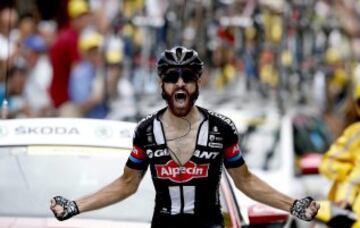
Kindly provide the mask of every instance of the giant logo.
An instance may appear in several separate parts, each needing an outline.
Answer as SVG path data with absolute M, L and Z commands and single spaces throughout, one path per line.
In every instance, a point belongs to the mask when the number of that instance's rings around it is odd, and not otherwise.
M 198 165 L 191 161 L 188 161 L 184 166 L 180 166 L 180 168 L 178 165 L 175 161 L 171 160 L 164 165 L 155 165 L 156 173 L 158 178 L 161 179 L 167 179 L 177 183 L 181 183 L 190 181 L 194 178 L 203 178 L 208 176 L 208 174 L 209 164 L 200 164 Z
M 159 149 L 154 151 L 150 149 L 148 149 L 146 150 L 146 154 L 147 154 L 149 158 L 157 157 L 168 156 L 169 154 L 168 150 L 166 149 Z
M 237 134 L 237 130 L 235 125 L 231 119 L 218 113 L 211 111 L 209 111 L 210 114 L 217 117 L 221 119 L 231 127 L 235 134 Z
M 195 150 L 194 155 L 195 157 L 209 159 L 215 159 L 219 154 L 219 152 L 209 152 L 205 151 Z

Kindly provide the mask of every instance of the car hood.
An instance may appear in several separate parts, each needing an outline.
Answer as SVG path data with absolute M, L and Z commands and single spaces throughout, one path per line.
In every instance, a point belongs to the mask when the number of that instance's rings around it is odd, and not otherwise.
M 150 227 L 150 223 L 132 222 L 128 222 L 103 220 L 85 219 L 75 219 L 75 218 L 68 220 L 60 222 L 53 218 L 40 218 L 18 217 L 0 217 L 0 227 L 3 228 L 63 228 L 105 228 L 103 227 L 110 228 L 146 228 Z

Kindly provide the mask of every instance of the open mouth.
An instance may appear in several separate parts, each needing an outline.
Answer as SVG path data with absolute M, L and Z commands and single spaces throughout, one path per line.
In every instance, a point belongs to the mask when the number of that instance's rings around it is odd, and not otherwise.
M 187 95 L 185 92 L 181 91 L 177 92 L 176 92 L 174 97 L 176 102 L 183 103 L 186 101 Z

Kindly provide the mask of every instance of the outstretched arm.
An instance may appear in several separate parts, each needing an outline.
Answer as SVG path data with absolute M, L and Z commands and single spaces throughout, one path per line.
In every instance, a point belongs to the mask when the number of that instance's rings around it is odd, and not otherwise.
M 88 196 L 76 200 L 80 212 L 84 212 L 99 209 L 106 206 L 116 203 L 126 198 L 135 193 L 142 179 L 143 175 L 143 171 L 136 170 L 126 167 L 125 167 L 123 175 L 114 181 L 97 192 Z
M 229 174 L 233 179 L 236 187 L 249 197 L 257 201 L 279 209 L 290 212 L 298 217 L 305 220 L 309 220 L 313 218 L 316 214 L 319 208 L 319 204 L 314 201 L 304 199 L 296 201 L 296 200 L 288 196 L 283 194 L 276 190 L 256 176 L 250 172 L 245 163 L 243 165 L 237 168 L 228 169 Z M 303 217 L 297 214 L 303 209 Z M 303 203 L 303 208 L 299 208 Z M 307 202 L 310 204 L 306 206 Z
M 237 188 L 249 197 L 255 200 L 273 207 L 281 209 L 286 211 L 290 211 L 290 209 L 295 199 L 294 199 L 279 192 L 263 181 L 255 175 L 250 172 L 245 164 L 237 168 L 227 169 L 231 177 L 232 177 Z
M 137 170 L 126 167 L 125 166 L 123 175 L 108 185 L 96 192 L 90 195 L 86 196 L 74 201 L 69 201 L 64 198 L 60 197 L 54 197 L 51 201 L 51 209 L 56 217 L 60 220 L 67 219 L 81 212 L 84 212 L 99 209 L 118 202 L 126 198 L 135 193 L 143 177 L 144 171 Z M 58 202 L 62 200 L 62 202 Z

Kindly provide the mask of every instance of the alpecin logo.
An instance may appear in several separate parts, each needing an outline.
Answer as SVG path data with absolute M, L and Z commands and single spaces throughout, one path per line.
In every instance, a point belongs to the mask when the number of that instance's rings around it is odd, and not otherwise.
M 168 179 L 174 182 L 179 183 L 187 182 L 193 179 L 194 178 L 200 178 L 207 177 L 208 175 L 209 164 L 200 164 L 198 165 L 191 161 L 189 161 L 183 166 L 179 167 L 177 163 L 175 161 L 171 160 L 164 165 L 155 165 L 156 172 L 159 179 Z

